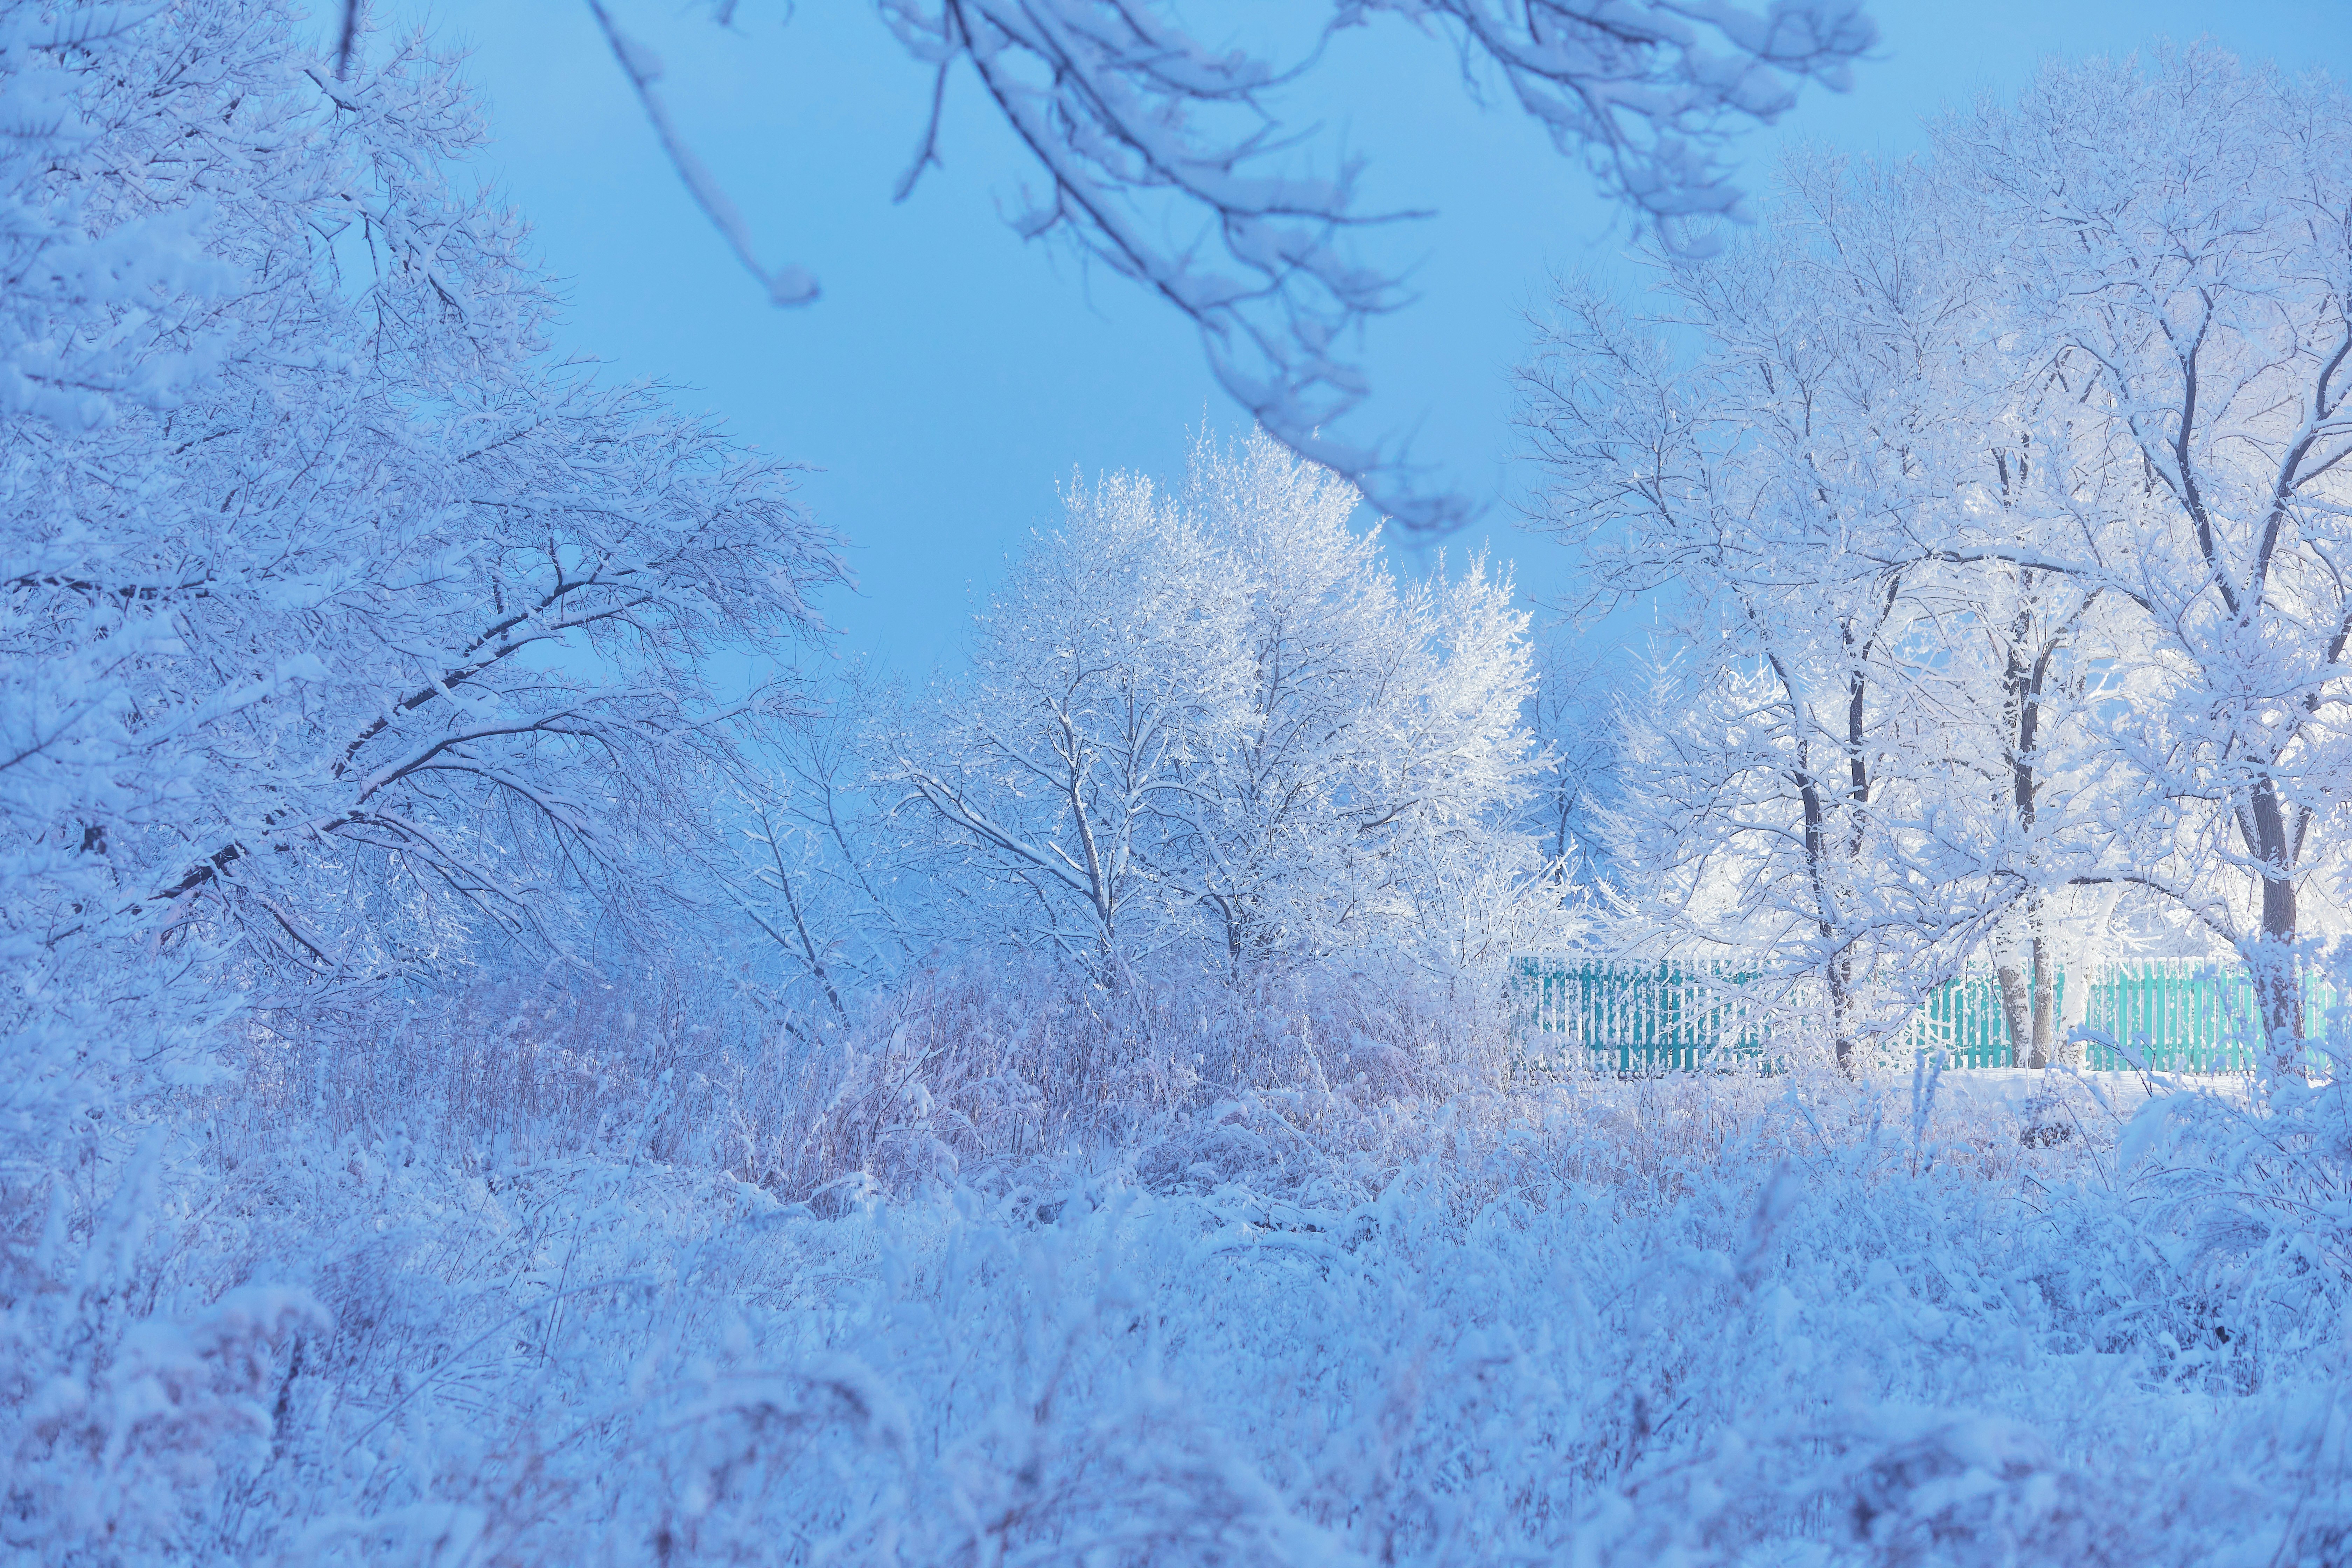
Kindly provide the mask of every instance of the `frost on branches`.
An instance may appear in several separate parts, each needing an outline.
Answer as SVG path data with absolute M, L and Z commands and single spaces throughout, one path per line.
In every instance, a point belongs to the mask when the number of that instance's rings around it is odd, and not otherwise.
M 89 1440 L 90 1463 L 117 1464 L 139 1374 L 90 1327 L 157 1306 L 115 1298 L 162 1146 L 140 1095 L 202 1075 L 202 1039 L 236 999 L 278 1007 L 359 996 L 390 977 L 461 965 L 467 944 L 507 931 L 565 940 L 566 910 L 630 899 L 647 842 L 678 830 L 693 778 L 734 765 L 738 733 L 775 701 L 714 689 L 710 661 L 727 648 L 772 648 L 814 627 L 805 594 L 835 573 L 827 542 L 793 507 L 788 472 L 640 387 L 604 388 L 542 353 L 550 294 L 520 258 L 521 225 L 447 177 L 482 132 L 447 64 L 414 43 L 363 60 L 344 79 L 300 49 L 276 6 L 201 0 L 170 8 L 0 6 L 0 954 L 5 955 L 5 1084 L 0 1084 L 0 1288 L 11 1300 L 3 1450 Z M 305 1308 L 258 1304 L 194 1349 L 288 1331 Z M 70 1504 L 112 1514 L 101 1489 Z
M 549 296 L 518 256 L 520 225 L 443 178 L 480 134 L 445 64 L 411 44 L 340 81 L 296 49 L 268 8 L 222 4 L 114 26 L 12 20 L 10 94 L 58 129 L 11 147 L 19 224 L 10 292 L 20 387 L 8 434 L 8 806 L 21 848 L 10 867 L 10 930 L 44 964 L 125 938 L 236 942 L 250 981 L 262 988 L 362 982 L 432 954 L 478 921 L 513 930 L 552 917 L 563 882 L 625 891 L 635 839 L 665 815 L 667 784 L 732 756 L 732 725 L 772 707 L 772 693 L 723 700 L 707 676 L 714 654 L 786 641 L 814 625 L 804 593 L 834 572 L 826 542 L 792 507 L 789 469 L 733 446 L 644 386 L 605 390 L 540 352 Z
M 1230 449 L 1202 442 L 1178 493 L 1125 475 L 1070 493 L 1063 526 L 1036 539 L 982 621 L 971 675 L 943 693 L 929 726 L 905 740 L 888 768 L 950 837 L 943 879 L 970 885 L 983 929 L 1077 957 L 1105 977 L 1179 944 L 1208 971 L 1234 977 L 1355 948 L 1426 949 L 1444 968 L 1495 962 L 1526 938 L 1538 848 L 1515 823 L 1542 762 L 1519 714 L 1531 685 L 1525 616 L 1481 560 L 1458 575 L 1401 584 L 1349 521 L 1356 492 L 1261 434 Z
M 1599 185 L 1656 229 L 1694 244 L 1690 220 L 1744 211 L 1728 152 L 1738 132 L 1780 119 L 1809 80 L 1840 91 L 1877 36 L 1859 0 L 1775 0 L 1760 9 L 1683 0 L 1336 0 L 1297 61 L 1205 39 L 1163 0 L 876 0 L 883 22 L 934 78 L 930 116 L 896 194 L 902 199 L 940 156 L 945 95 L 964 69 L 1045 180 L 1012 221 L 1024 238 L 1059 234 L 1180 312 L 1196 325 L 1213 374 L 1254 421 L 1294 451 L 1331 468 L 1406 528 L 1444 530 L 1467 520 L 1467 498 L 1433 491 L 1401 454 L 1326 434 L 1368 394 L 1365 373 L 1340 350 L 1347 334 L 1403 301 L 1402 277 L 1360 257 L 1356 234 L 1405 216 L 1361 209 L 1352 160 L 1318 174 L 1283 165 L 1303 136 L 1285 127 L 1285 90 L 1318 68 L 1336 36 L 1390 15 L 1458 53 L 1467 84 L 1498 80 L 1565 155 L 1583 159 Z M 818 285 L 802 268 L 760 263 L 737 210 L 675 130 L 660 91 L 661 63 L 599 0 L 590 8 L 690 192 L 777 304 L 814 301 Z M 710 0 L 722 25 L 746 11 L 736 0 Z
M 2352 102 L 2325 79 L 2293 81 L 2200 48 L 2143 64 L 2052 66 L 2013 109 L 1988 105 L 1938 127 L 1931 163 L 1879 169 L 1801 160 L 1766 230 L 1715 260 L 1673 260 L 1666 286 L 1708 346 L 1688 370 L 1603 301 L 1571 297 L 1528 376 L 1530 432 L 1556 482 L 1550 511 L 1611 593 L 1675 592 L 1685 640 L 1669 680 L 1708 707 L 1699 720 L 1637 725 L 1645 776 L 1623 830 L 1662 876 L 1686 938 L 1717 942 L 1789 933 L 1832 986 L 1887 959 L 1929 974 L 1990 939 L 2018 976 L 2011 1012 L 2049 1051 L 2052 952 L 2067 923 L 2125 908 L 2189 923 L 2253 969 L 2274 1071 L 2299 1071 L 2304 900 L 2340 905 L 2351 598 L 2342 571 L 2352 505 Z

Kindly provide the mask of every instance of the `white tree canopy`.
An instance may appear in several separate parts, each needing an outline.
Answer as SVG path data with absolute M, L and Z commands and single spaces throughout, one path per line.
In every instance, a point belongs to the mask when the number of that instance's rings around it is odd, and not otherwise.
M 1796 784 L 1775 830 L 1810 868 L 1814 821 L 1842 817 L 1866 905 L 1815 922 L 1827 951 L 1850 952 L 1869 932 L 1975 940 L 1983 915 L 2065 889 L 2128 888 L 2188 913 L 2252 967 L 2277 1067 L 2291 1068 L 2304 1026 L 2294 972 L 2312 879 L 2342 879 L 2352 586 L 2345 577 L 2352 506 L 2352 101 L 2326 80 L 2293 81 L 2201 47 L 2149 60 L 2049 68 L 2014 107 L 1987 105 L 1940 125 L 1930 163 L 1854 173 L 1822 162 L 1791 169 L 1789 201 L 1766 231 L 1720 259 L 1670 258 L 1666 285 L 1708 346 L 1690 368 L 1601 302 L 1571 299 L 1529 378 L 1531 433 L 1557 483 L 1550 508 L 1611 590 L 1691 589 L 1695 667 L 1777 684 L 1790 722 L 1755 759 Z M 1723 818 L 1686 822 L 1695 857 Z M 1833 789 L 1801 785 L 1835 758 Z
M 718 654 L 784 646 L 817 626 L 806 595 L 836 573 L 829 542 L 792 504 L 790 472 L 642 386 L 605 387 L 542 353 L 550 292 L 520 258 L 521 225 L 448 178 L 482 132 L 447 63 L 413 44 L 355 60 L 347 76 L 302 50 L 279 7 L 249 0 L 197 0 L 168 9 L 0 7 L 0 182 L 11 217 L 0 229 L 0 926 L 12 1023 L 32 1032 L 5 1092 L 15 1108 L 76 1080 L 108 1029 L 143 1059 L 140 1032 L 241 988 L 303 995 L 448 960 L 470 931 L 559 928 L 571 892 L 626 900 L 646 850 L 694 816 L 678 786 L 735 756 L 735 733 L 782 694 L 724 695 Z M 133 954 L 194 955 L 220 942 L 194 993 L 136 1026 L 89 1022 L 172 972 Z
M 1037 538 L 982 622 L 971 677 L 943 692 L 930 725 L 901 738 L 889 770 L 947 832 L 966 875 L 1005 894 L 987 904 L 1001 931 L 1115 965 L 1177 942 L 1201 942 L 1225 971 L 1317 956 L 1373 938 L 1412 945 L 1431 906 L 1458 907 L 1468 888 L 1515 888 L 1536 869 L 1535 843 L 1512 822 L 1539 761 L 1519 711 L 1530 681 L 1525 616 L 1481 562 L 1455 577 L 1400 584 L 1349 521 L 1356 498 L 1349 488 L 1261 434 L 1229 450 L 1203 442 L 1178 494 L 1126 475 L 1071 491 L 1063 527 Z

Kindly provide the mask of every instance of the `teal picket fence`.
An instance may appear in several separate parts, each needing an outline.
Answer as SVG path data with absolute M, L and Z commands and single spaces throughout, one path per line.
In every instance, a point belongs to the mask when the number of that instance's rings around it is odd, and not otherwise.
M 2095 1036 L 2084 1047 L 2084 1065 L 2099 1071 L 2143 1068 L 2164 1072 L 2251 1073 L 2255 1066 L 2263 1034 L 2251 975 L 2242 968 L 2197 960 L 2158 959 L 2107 965 L 2092 972 L 2081 1024 Z M 1992 1067 L 2021 1062 L 2021 1054 L 2014 1055 L 1998 984 L 1991 975 L 1969 974 L 1938 986 L 1888 1044 L 1902 1058 L 1917 1048 L 1942 1049 L 1953 1066 Z M 2338 1002 L 2334 987 L 2315 971 L 2301 975 L 2306 1033 L 2316 1034 Z M 2062 1018 L 2065 1014 L 2067 976 L 2061 971 L 2053 986 Z
M 1516 963 L 1513 978 L 1529 1065 L 1538 1067 L 1579 1065 L 1622 1072 L 1682 1070 L 1745 1061 L 1768 1063 L 1773 1029 L 1761 1001 L 1747 994 L 1756 976 L 1726 964 L 1666 962 L 1643 965 L 1576 963 L 1532 957 Z M 2098 1037 L 2084 1047 L 2084 1065 L 2101 1071 L 2145 1067 L 2168 1072 L 2231 1073 L 2252 1071 L 2262 1034 L 2250 976 L 2242 969 L 2195 960 L 2152 959 L 2104 966 L 2089 973 L 2082 1023 Z M 1905 1063 L 1919 1049 L 1942 1052 L 1951 1067 L 2005 1067 L 2015 1061 L 1998 981 L 1989 973 L 1970 973 L 1935 987 L 1903 1026 L 1879 1041 L 1879 1054 Z M 2337 1003 L 2336 992 L 2315 972 L 2303 975 L 2306 1033 L 2316 1034 Z M 2063 1016 L 2067 978 L 2056 976 L 2057 999 Z
M 1692 1070 L 1726 1060 L 1761 1060 L 1774 1032 L 1760 999 L 1743 994 L 1758 977 L 1729 965 L 1665 961 L 1648 965 L 1573 964 L 1529 957 L 1516 962 L 1512 977 L 1530 1065 L 1542 1068 L 1589 1065 L 1621 1071 Z

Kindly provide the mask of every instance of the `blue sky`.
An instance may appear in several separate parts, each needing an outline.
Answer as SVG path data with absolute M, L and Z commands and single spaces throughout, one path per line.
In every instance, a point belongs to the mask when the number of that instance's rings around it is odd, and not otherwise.
M 743 439 L 811 466 L 803 496 L 846 540 L 858 588 L 824 605 L 844 651 L 866 652 L 913 677 L 958 655 L 975 605 L 1074 472 L 1177 470 L 1190 430 L 1234 430 L 1241 417 L 1210 382 L 1190 329 L 1123 280 L 1048 245 L 1024 245 L 1002 223 L 1028 172 L 965 79 L 950 89 L 946 160 L 902 205 L 889 200 L 921 124 L 929 80 L 859 0 L 743 0 L 733 33 L 678 0 L 612 0 L 622 24 L 662 53 L 674 111 L 749 220 L 765 258 L 810 267 L 825 290 L 814 307 L 772 308 L 682 189 L 578 0 L 505 0 L 494 6 L 394 1 L 378 15 L 467 51 L 494 135 L 481 171 L 531 220 L 544 265 L 563 281 L 559 348 L 678 384 L 681 402 L 722 412 Z M 1454 551 L 1487 543 L 1540 598 L 1572 590 L 1561 548 L 1515 525 L 1509 374 L 1556 276 L 1584 271 L 1634 289 L 1624 222 L 1521 116 L 1468 100 L 1448 47 L 1395 24 L 1349 37 L 1296 102 L 1328 141 L 1370 159 L 1366 191 L 1376 205 L 1435 209 L 1435 216 L 1384 237 L 1380 256 L 1410 268 L 1418 301 L 1372 326 L 1363 352 L 1376 391 L 1354 434 L 1412 433 L 1416 452 L 1488 508 Z M 1919 149 L 1923 117 L 1979 91 L 2014 92 L 2045 55 L 2117 54 L 2209 34 L 2243 56 L 2352 77 L 2352 0 L 1873 0 L 1883 43 L 1844 97 L 1810 90 L 1781 125 L 1751 138 L 1745 155 L 1751 188 L 1762 188 L 1779 148 L 1805 140 L 1882 155 Z M 1328 10 L 1319 0 L 1281 0 L 1307 16 Z

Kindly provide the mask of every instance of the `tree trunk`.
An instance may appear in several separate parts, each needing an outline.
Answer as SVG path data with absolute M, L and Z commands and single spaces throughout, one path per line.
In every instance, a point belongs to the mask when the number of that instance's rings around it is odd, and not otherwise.
M 2006 1065 L 2012 1068 L 2022 1065 L 2029 1036 L 2031 1011 L 2030 986 L 2023 970 L 2004 952 L 1996 971 L 2007 1034 L 2008 1058 Z
M 2029 949 L 2014 910 L 2001 917 L 1995 928 L 1992 944 L 2007 1044 L 2006 1067 L 2016 1068 L 2024 1065 L 2029 1050 L 2032 1013 L 2032 988 L 2028 971 Z
M 2301 991 L 2295 959 L 2296 892 L 2290 879 L 2263 879 L 2263 935 L 2247 956 L 2263 1029 L 2266 1064 L 2271 1076 L 2301 1076 L 2305 1069 L 2302 1047 L 2304 1026 Z
M 1855 1075 L 1853 1037 L 1852 1028 L 1851 956 L 1841 953 L 1827 965 L 1827 978 L 1830 995 L 1836 1064 L 1841 1074 L 1850 1079 Z
M 2055 984 L 2053 955 L 2045 928 L 2042 900 L 2037 893 L 2030 903 L 2031 953 L 2032 974 L 2032 1045 L 2027 1065 L 2034 1068 L 2047 1068 L 2054 1062 Z
M 1824 943 L 1833 943 L 1837 928 L 1828 877 L 1827 816 L 1821 787 L 1811 773 L 1808 749 L 1801 738 L 1798 749 L 1798 766 L 1790 776 L 1797 786 L 1803 815 L 1806 865 L 1816 904 L 1815 926 Z M 1833 949 L 1822 965 L 1829 994 L 1836 1064 L 1843 1076 L 1852 1079 L 1856 1071 L 1851 1024 L 1851 952 Z M 1775 659 L 1774 667 L 1793 700 L 1794 689 Z
M 2298 899 L 2292 870 L 2293 852 L 2284 814 L 2274 783 L 2266 777 L 2257 782 L 2251 803 L 2252 849 L 2263 865 L 2261 936 L 2247 955 L 2263 1026 L 2267 1068 L 2273 1076 L 2302 1075 L 2304 1023 L 2295 950 L 2298 921 Z

